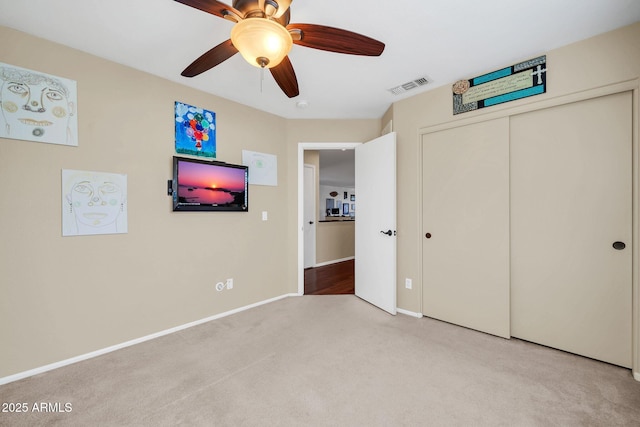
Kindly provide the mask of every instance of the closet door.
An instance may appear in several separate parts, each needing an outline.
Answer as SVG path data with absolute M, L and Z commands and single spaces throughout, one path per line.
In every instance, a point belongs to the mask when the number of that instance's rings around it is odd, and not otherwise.
M 513 116 L 511 122 L 511 334 L 516 337 L 626 367 L 632 364 L 632 96 L 626 92 Z
M 509 138 L 508 117 L 476 124 L 427 134 L 422 136 L 423 161 L 423 315 L 503 337 L 509 337 Z

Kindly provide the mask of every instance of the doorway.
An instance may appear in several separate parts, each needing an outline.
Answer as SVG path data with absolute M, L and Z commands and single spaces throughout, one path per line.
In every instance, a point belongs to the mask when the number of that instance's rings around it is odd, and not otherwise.
M 304 295 L 305 291 L 304 285 L 305 279 L 305 258 L 304 254 L 305 242 L 305 233 L 304 202 L 305 198 L 304 183 L 304 152 L 308 150 L 351 150 L 362 143 L 355 142 L 321 143 L 316 142 L 314 143 L 299 143 L 298 146 L 298 295 Z
M 355 255 L 358 259 L 355 274 L 355 295 L 391 314 L 396 314 L 396 139 L 396 134 L 392 132 L 365 143 L 298 143 L 298 295 L 304 295 L 303 249 L 304 245 L 303 209 L 304 193 L 303 176 L 304 154 L 305 149 L 317 149 L 321 150 L 342 148 L 355 150 L 355 191 L 360 193 L 358 197 L 358 220 L 355 224 Z M 379 202 L 378 191 L 386 195 L 389 202 L 381 205 Z

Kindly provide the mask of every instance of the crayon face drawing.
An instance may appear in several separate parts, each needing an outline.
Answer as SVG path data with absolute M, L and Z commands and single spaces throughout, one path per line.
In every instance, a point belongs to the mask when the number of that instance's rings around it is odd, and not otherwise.
M 63 236 L 127 233 L 127 210 L 126 205 L 127 175 L 88 171 L 62 170 L 62 183 L 63 189 L 62 202 Z
M 57 144 L 77 146 L 77 120 L 76 107 L 77 103 L 76 82 L 71 80 L 5 64 L 0 62 L 0 137 Z

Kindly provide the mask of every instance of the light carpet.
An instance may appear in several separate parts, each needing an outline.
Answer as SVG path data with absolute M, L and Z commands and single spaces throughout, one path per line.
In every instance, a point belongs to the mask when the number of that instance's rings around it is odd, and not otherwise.
M 79 363 L 1 386 L 1 402 L 26 402 L 30 407 L 28 413 L 0 413 L 1 426 L 320 426 L 640 426 L 640 383 L 633 379 L 629 370 L 515 339 L 507 340 L 431 319 L 388 314 L 351 295 L 291 297 Z M 71 412 L 33 412 L 31 406 L 37 402 L 70 404 Z

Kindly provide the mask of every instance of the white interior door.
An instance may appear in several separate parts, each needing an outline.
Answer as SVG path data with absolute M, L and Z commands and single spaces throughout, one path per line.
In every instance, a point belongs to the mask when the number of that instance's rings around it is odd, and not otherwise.
M 355 295 L 392 314 L 396 314 L 396 133 L 390 133 L 371 141 L 355 147 L 355 183 L 356 201 L 358 206 L 355 224 Z
M 632 364 L 632 93 L 625 92 L 514 116 L 511 121 L 512 237 L 512 336 L 627 367 Z M 614 242 L 624 242 L 624 250 L 620 244 L 614 249 Z
M 304 221 L 303 225 L 304 231 L 304 268 L 314 267 L 316 263 L 316 201 L 317 197 L 316 192 L 316 187 L 315 166 L 304 164 Z
M 509 129 L 508 117 L 427 134 L 422 137 L 423 155 L 423 315 L 503 337 L 509 337 Z

